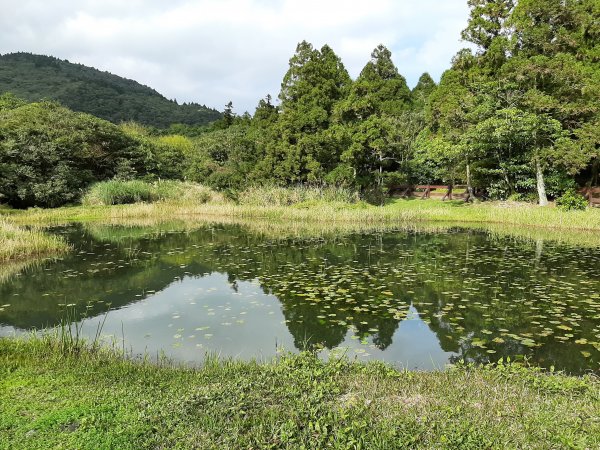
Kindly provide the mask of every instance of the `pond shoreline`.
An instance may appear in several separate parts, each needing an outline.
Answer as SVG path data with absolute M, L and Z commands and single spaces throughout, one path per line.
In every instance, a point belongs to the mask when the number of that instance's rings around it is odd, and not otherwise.
M 4 217 L 20 224 L 42 224 L 81 221 L 138 218 L 154 218 L 196 216 L 256 218 L 267 219 L 316 221 L 328 223 L 347 222 L 355 222 L 364 224 L 379 223 L 404 223 L 413 221 L 506 224 L 512 226 L 528 226 L 546 229 L 582 231 L 600 230 L 600 208 L 591 208 L 585 211 L 564 211 L 551 207 L 543 208 L 528 204 L 517 203 L 485 202 L 474 204 L 466 204 L 460 201 L 443 202 L 434 200 L 391 200 L 382 207 L 369 205 L 364 203 L 318 202 L 306 202 L 285 206 L 252 205 L 223 202 L 199 204 L 169 200 L 155 203 L 138 203 L 127 205 L 99 206 L 77 206 L 52 209 L 39 209 L 35 208 L 24 211 L 4 210 Z
M 57 256 L 68 252 L 70 249 L 69 245 L 63 240 L 57 237 L 36 229 L 28 229 L 10 222 L 0 217 L 0 262 L 19 262 L 39 258 Z
M 18 259 L 29 256 L 50 256 L 64 253 L 67 249 L 64 243 L 41 232 L 25 230 L 22 226 L 48 226 L 73 222 L 107 222 L 118 224 L 136 220 L 172 220 L 177 218 L 191 222 L 243 220 L 257 220 L 281 223 L 283 228 L 287 225 L 296 226 L 300 223 L 308 225 L 317 224 L 323 228 L 351 225 L 358 231 L 372 229 L 378 226 L 392 227 L 423 223 L 438 224 L 442 226 L 457 225 L 491 227 L 502 227 L 502 234 L 521 236 L 526 229 L 530 234 L 534 229 L 541 238 L 546 234 L 550 237 L 567 232 L 577 241 L 584 237 L 592 245 L 600 245 L 600 209 L 590 209 L 586 211 L 567 212 L 552 208 L 540 208 L 529 205 L 506 206 L 498 203 L 484 203 L 469 205 L 459 202 L 444 202 L 432 200 L 392 200 L 382 208 L 361 203 L 354 204 L 323 202 L 274 207 L 225 203 L 190 204 L 171 201 L 110 206 L 80 206 L 51 209 L 32 209 L 24 211 L 4 210 L 0 211 L 0 238 L 10 242 L 8 227 L 19 232 L 21 239 L 19 246 L 4 245 L 4 251 L 0 256 L 4 260 Z M 591 236 L 589 231 L 598 231 L 598 237 Z
M 8 448 L 48 448 L 57 445 L 81 448 L 261 448 L 272 447 L 345 448 L 357 446 L 368 448 L 432 447 L 439 446 L 468 448 L 595 448 L 600 445 L 600 424 L 593 416 L 600 407 L 600 381 L 593 375 L 578 377 L 547 373 L 513 364 L 457 367 L 439 372 L 409 372 L 376 362 L 365 364 L 343 360 L 322 361 L 310 354 L 284 355 L 272 361 L 259 363 L 207 358 L 203 368 L 191 369 L 164 362 L 157 365 L 141 360 L 125 360 L 115 351 L 86 347 L 62 348 L 57 340 L 1 338 L 0 343 L 0 442 Z

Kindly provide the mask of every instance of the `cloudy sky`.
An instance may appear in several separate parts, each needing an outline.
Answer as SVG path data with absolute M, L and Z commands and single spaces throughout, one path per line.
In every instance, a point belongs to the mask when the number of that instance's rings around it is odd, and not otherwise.
M 96 67 L 149 85 L 167 97 L 182 101 L 196 101 L 221 110 L 227 101 L 232 100 L 237 112 L 253 111 L 259 99 L 269 93 L 276 97 L 289 60 L 298 42 L 305 39 L 319 47 L 327 43 L 339 54 L 353 78 L 357 76 L 375 46 L 382 43 L 392 50 L 394 62 L 412 87 L 422 72 L 427 71 L 437 80 L 458 49 L 466 45 L 460 41 L 460 31 L 466 26 L 468 11 L 465 0 L 142 0 L 0 0 L 0 53 L 23 51 L 50 55 Z

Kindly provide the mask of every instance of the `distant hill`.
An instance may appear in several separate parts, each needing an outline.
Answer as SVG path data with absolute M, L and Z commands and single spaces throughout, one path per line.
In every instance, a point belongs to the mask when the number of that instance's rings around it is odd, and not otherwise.
M 29 101 L 38 101 L 42 99 L 53 99 L 74 110 L 89 113 L 115 123 L 131 120 L 160 128 L 166 128 L 175 123 L 191 125 L 203 125 L 219 119 L 222 115 L 218 111 L 196 103 L 184 104 L 180 105 L 166 98 L 154 90 L 135 81 L 127 79 L 83 65 L 72 63 L 52 57 L 25 53 L 0 54 L 0 93 L 11 92 L 17 96 Z

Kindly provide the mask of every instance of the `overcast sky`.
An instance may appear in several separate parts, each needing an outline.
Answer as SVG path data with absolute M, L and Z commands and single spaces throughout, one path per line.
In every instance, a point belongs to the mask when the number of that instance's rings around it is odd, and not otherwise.
M 236 112 L 253 111 L 259 99 L 270 93 L 276 97 L 289 60 L 298 42 L 305 39 L 317 47 L 328 43 L 341 58 L 353 79 L 357 76 L 377 44 L 382 43 L 392 51 L 394 61 L 412 88 L 422 72 L 428 71 L 437 81 L 457 50 L 465 46 L 460 40 L 460 32 L 466 25 L 468 15 L 467 0 L 138 0 L 0 0 L 0 53 L 22 51 L 51 55 L 92 66 L 135 80 L 152 87 L 167 97 L 182 101 L 196 101 L 221 110 L 227 101 L 233 101 Z

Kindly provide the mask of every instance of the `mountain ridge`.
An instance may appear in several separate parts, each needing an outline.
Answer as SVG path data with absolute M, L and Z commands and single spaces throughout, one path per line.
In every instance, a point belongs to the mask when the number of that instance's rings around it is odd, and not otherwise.
M 171 124 L 204 125 L 219 119 L 222 113 L 198 103 L 185 103 L 180 105 L 176 101 L 168 99 L 154 89 L 133 80 L 88 66 L 50 56 L 21 52 L 0 54 L 0 93 L 9 92 L 28 101 L 55 100 L 76 111 L 89 113 L 115 123 L 132 121 L 159 128 L 168 128 Z

